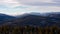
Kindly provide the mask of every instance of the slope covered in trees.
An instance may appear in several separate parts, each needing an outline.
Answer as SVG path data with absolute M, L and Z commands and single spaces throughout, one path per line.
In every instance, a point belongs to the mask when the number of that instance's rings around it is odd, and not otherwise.
M 46 15 L 48 14 L 39 15 L 41 14 L 26 14 L 16 18 L 10 20 L 4 21 L 2 25 L 0 25 L 0 34 L 60 34 L 60 13 L 57 14 L 53 13 L 51 14 Z

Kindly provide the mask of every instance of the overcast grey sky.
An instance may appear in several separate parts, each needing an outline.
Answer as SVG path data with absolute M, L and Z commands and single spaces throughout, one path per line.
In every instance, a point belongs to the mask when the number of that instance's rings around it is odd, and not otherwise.
M 25 13 L 34 12 L 46 13 L 47 12 L 60 12 L 60 0 L 0 0 L 0 13 L 3 13 L 11 15 L 16 15 Z

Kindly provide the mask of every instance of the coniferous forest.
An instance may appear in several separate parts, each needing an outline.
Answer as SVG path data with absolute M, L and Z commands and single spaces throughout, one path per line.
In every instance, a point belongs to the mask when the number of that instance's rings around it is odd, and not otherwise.
M 26 25 L 28 26 L 10 26 L 6 25 L 4 26 L 0 26 L 0 34 L 60 34 L 60 28 L 54 25 L 55 26 L 47 27 L 49 26 L 44 27 L 44 28 L 40 26 L 36 27 L 30 26 Z

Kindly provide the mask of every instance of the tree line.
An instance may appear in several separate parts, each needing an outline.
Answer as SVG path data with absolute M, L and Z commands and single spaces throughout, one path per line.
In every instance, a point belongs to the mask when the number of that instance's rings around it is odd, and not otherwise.
M 54 25 L 55 26 L 45 26 L 47 27 L 35 26 L 35 27 L 27 25 L 25 26 L 13 26 L 3 25 L 5 26 L 0 26 L 0 34 L 60 34 L 60 28 Z

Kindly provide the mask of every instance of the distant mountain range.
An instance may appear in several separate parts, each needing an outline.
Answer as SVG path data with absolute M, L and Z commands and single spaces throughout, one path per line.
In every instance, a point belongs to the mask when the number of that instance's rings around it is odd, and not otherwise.
M 1 14 L 0 12 L 0 24 L 2 24 L 5 22 L 3 21 L 7 21 L 15 18 L 17 17 L 10 16 L 5 14 Z
M 46 26 L 50 26 L 55 25 L 60 27 L 60 13 L 47 13 L 43 14 L 37 13 L 30 13 L 28 14 L 24 14 L 20 16 L 14 16 L 16 17 L 6 15 L 4 14 L 0 14 L 0 21 L 3 21 L 1 22 L 0 23 L 4 23 L 1 25 L 8 25 L 13 26 L 11 25 L 16 26 L 14 25 L 23 26 L 27 25 L 32 26 L 41 26 L 45 27 Z

